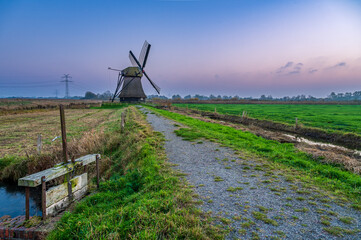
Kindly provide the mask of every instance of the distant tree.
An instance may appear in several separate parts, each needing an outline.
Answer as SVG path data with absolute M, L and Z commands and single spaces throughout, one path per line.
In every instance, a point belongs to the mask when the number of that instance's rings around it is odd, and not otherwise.
M 88 91 L 85 93 L 85 97 L 83 98 L 88 99 L 97 99 L 97 95 L 95 93 Z
M 262 96 L 261 94 L 260 100 L 266 100 L 268 98 L 263 94 Z
M 281 99 L 284 101 L 290 101 L 292 99 L 288 96 L 286 96 Z
M 209 99 L 212 99 L 210 100 L 216 99 L 216 95 L 215 97 L 212 93 L 209 97 Z
M 162 99 L 166 100 L 169 99 L 165 96 L 161 95 L 148 95 L 147 98 L 150 99 Z
M 317 99 L 317 98 L 310 95 L 309 95 L 307 99 L 311 101 L 316 101 Z
M 351 100 L 352 98 L 352 93 L 350 92 L 346 92 L 344 95 L 345 99 L 347 100 Z
M 361 100 L 361 91 L 355 91 L 353 94 L 353 98 L 356 100 Z
M 177 95 L 173 95 L 172 98 L 173 100 L 178 99 L 176 100 L 181 99 L 182 99 L 182 98 L 178 93 Z
M 201 100 L 208 100 L 209 99 L 208 96 L 200 95 L 201 94 L 197 94 L 193 97 L 198 99 Z
M 191 95 L 188 95 L 183 98 L 185 99 L 191 99 L 192 98 Z
M 342 93 L 337 93 L 336 98 L 338 99 L 342 99 L 344 96 L 344 94 Z
M 331 93 L 328 97 L 328 98 L 333 99 L 337 98 L 336 97 L 336 96 L 335 92 L 331 92 Z
M 97 97 L 98 99 L 102 99 L 106 100 L 111 99 L 113 95 L 110 91 L 107 91 L 102 94 L 98 94 Z

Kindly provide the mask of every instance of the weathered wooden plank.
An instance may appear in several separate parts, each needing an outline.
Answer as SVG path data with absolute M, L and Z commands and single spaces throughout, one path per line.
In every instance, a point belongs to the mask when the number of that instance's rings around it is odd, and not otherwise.
M 46 182 L 61 176 L 69 172 L 73 171 L 74 165 L 75 164 L 69 163 L 67 164 L 59 164 L 55 167 L 48 169 L 42 171 L 25 177 L 18 180 L 18 185 L 21 186 L 35 187 L 40 185 L 41 183 L 41 177 L 45 176 L 45 178 Z
M 51 188 L 46 191 L 46 207 L 48 207 L 54 204 L 67 197 L 68 197 L 68 191 L 67 182 L 62 184 Z M 87 172 L 83 174 L 74 178 L 70 180 L 71 184 L 71 189 L 73 194 L 77 191 L 86 186 L 87 186 Z
M 71 203 L 71 199 L 70 201 L 69 197 L 65 197 L 65 198 L 54 204 L 50 206 L 46 209 L 46 215 L 49 216 L 55 216 L 62 211 L 64 211 Z M 86 186 L 73 193 L 73 201 L 76 200 L 80 200 L 87 192 L 87 184 Z
M 74 161 L 77 162 L 81 162 L 83 166 L 84 166 L 96 161 L 96 156 L 98 155 L 98 156 L 100 160 L 100 154 L 94 154 L 90 154 L 79 158 Z
M 75 160 L 75 163 L 71 163 L 70 159 L 67 164 L 63 163 L 58 164 L 52 168 L 21 178 L 17 181 L 19 186 L 30 187 L 35 187 L 40 185 L 41 183 L 41 177 L 45 176 L 46 182 L 56 178 L 64 175 L 72 171 L 76 165 L 86 165 L 96 161 L 96 156 L 98 155 L 100 159 L 100 154 L 91 154 L 79 158 Z

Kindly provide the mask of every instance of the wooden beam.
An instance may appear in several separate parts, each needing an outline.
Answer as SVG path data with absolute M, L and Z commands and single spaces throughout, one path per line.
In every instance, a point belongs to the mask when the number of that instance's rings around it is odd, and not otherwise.
M 45 181 L 47 182 L 61 176 L 73 171 L 74 167 L 78 165 L 87 165 L 91 163 L 96 161 L 96 157 L 98 156 L 100 160 L 100 155 L 98 154 L 90 154 L 92 155 L 87 155 L 82 157 L 75 160 L 75 163 L 71 163 L 70 159 L 67 164 L 62 163 L 58 164 L 54 167 L 25 177 L 21 178 L 17 181 L 19 186 L 30 187 L 36 187 L 40 185 L 41 185 L 41 177 L 45 176 Z

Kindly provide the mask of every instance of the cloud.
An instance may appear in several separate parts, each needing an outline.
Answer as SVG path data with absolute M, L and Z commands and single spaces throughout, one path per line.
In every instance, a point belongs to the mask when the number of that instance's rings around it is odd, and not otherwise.
M 333 68 L 338 67 L 342 67 L 346 66 L 346 63 L 345 62 L 341 62 L 339 63 L 334 66 L 333 67 Z
M 335 65 L 331 67 L 328 68 L 331 69 L 342 67 L 345 67 L 346 66 L 346 62 L 340 62 Z
M 294 62 L 290 61 L 283 66 L 277 69 L 276 73 L 279 74 L 291 75 L 298 74 L 301 72 L 303 65 L 303 63 L 300 63 L 294 64 Z
M 318 69 L 311 69 L 308 71 L 311 75 L 312 74 L 318 71 Z
M 293 62 L 290 61 L 288 62 L 283 66 L 282 66 L 275 72 L 277 73 L 281 73 L 286 69 L 292 67 L 293 63 Z

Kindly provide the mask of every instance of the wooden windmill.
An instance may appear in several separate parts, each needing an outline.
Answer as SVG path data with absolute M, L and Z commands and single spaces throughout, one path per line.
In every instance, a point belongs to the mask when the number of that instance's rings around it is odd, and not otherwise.
M 121 70 L 110 68 L 107 69 L 117 71 L 119 72 L 118 77 L 117 86 L 115 90 L 114 94 L 112 98 L 112 103 L 116 97 L 119 97 L 120 101 L 131 102 L 145 101 L 146 97 L 141 83 L 141 79 L 143 75 L 147 78 L 150 83 L 154 88 L 159 95 L 160 89 L 149 77 L 144 70 L 148 58 L 151 45 L 146 41 L 145 41 L 139 57 L 139 61 L 130 50 L 129 52 L 129 56 L 132 66 Z

